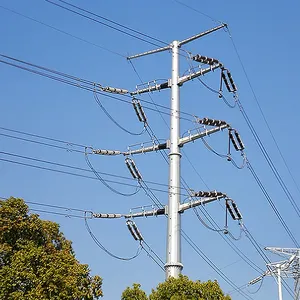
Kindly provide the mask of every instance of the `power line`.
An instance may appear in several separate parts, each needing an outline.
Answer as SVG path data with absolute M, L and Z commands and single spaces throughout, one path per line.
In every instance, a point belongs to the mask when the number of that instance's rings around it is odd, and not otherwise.
M 271 207 L 275 213 L 280 222 L 289 236 L 296 246 L 298 249 L 299 247 L 299 245 L 296 239 L 287 225 L 284 219 L 276 207 L 273 201 L 268 193 L 265 188 L 254 169 L 248 160 L 247 161 L 247 166 L 253 176 L 260 188 Z
M 49 72 L 50 74 L 19 65 L 15 63 L 9 62 L 4 60 L 0 60 L 0 64 L 1 63 L 27 71 L 31 73 L 45 77 L 62 83 L 104 96 L 117 101 L 132 105 L 132 101 L 130 100 L 122 99 L 113 95 L 106 93 L 102 92 L 98 90 L 95 91 L 95 83 L 98 87 L 98 84 L 92 81 L 81 78 L 61 72 L 44 67 L 21 60 L 2 54 L 0 54 L 0 57 L 27 65 L 45 71 Z M 155 109 L 144 105 L 143 108 L 153 111 L 157 112 L 157 107 L 168 110 L 168 111 L 172 111 L 169 107 L 159 104 L 155 104 L 156 108 Z M 154 105 L 152 102 L 142 99 L 134 97 L 144 103 Z M 185 112 L 180 112 L 183 114 L 194 118 L 195 116 L 189 113 Z M 158 111 L 162 114 L 165 114 L 169 116 L 172 114 L 167 112 L 162 111 Z M 180 117 L 180 119 L 191 122 L 191 120 L 184 117 Z M 132 99 L 131 95 L 121 95 L 124 97 Z
M 262 153 L 273 173 L 294 209 L 298 216 L 300 217 L 300 210 L 297 204 L 288 189 L 274 164 L 267 151 L 257 133 L 242 105 L 239 99 L 236 96 L 236 102 L 244 118 Z M 295 238 L 288 227 L 284 220 L 281 216 L 279 212 L 274 203 L 268 194 L 254 170 L 249 161 L 245 157 L 244 161 L 248 166 L 248 167 L 255 179 L 272 208 L 286 231 L 295 244 L 296 245 L 298 244 Z M 238 167 L 234 161 L 231 162 L 237 167 Z
M 290 192 L 289 190 L 272 160 L 268 153 L 268 152 L 265 147 L 257 133 L 253 125 L 243 107 L 240 101 L 238 100 L 237 104 L 238 104 L 240 111 L 242 114 L 253 136 L 261 151 L 271 170 L 281 187 L 288 199 L 298 216 L 300 219 L 300 209 Z
M 16 11 L 0 5 L 0 9 L 1 8 L 16 15 L 18 15 L 24 18 L 32 21 L 36 23 L 44 26 L 54 30 L 68 36 L 88 44 L 103 50 L 121 57 L 126 58 L 126 56 L 113 50 L 107 48 L 93 42 L 87 40 L 65 31 L 53 26 L 40 21 L 31 17 L 25 15 Z
M 0 131 L 0 136 L 11 138 L 18 139 L 22 141 L 31 142 L 43 145 L 69 151 L 69 152 L 73 152 L 73 148 L 68 148 L 74 146 L 85 148 L 84 149 L 92 147 L 84 145 L 58 139 L 51 138 L 44 136 L 34 134 L 2 127 L 0 127 L 0 130 L 8 131 L 9 132 L 21 134 L 26 136 L 38 138 L 46 140 L 53 141 L 67 145 L 69 147 L 64 147 L 51 144 L 47 143 L 43 143 L 38 141 L 26 138 L 22 138 L 20 137 L 7 134 L 2 134 Z M 19 155 L 6 152 L 0 152 L 0 154 L 8 155 L 17 157 L 25 159 L 28 159 L 39 162 L 52 164 L 57 166 L 69 168 L 76 170 L 82 171 L 91 172 L 91 170 L 79 167 L 72 166 L 64 164 L 53 162 L 48 161 L 35 158 L 31 158 L 26 156 Z M 99 174 L 119 178 L 129 180 L 134 180 L 133 178 L 109 173 L 101 172 L 94 170 Z M 142 180 L 145 184 L 147 183 L 155 185 L 163 186 L 164 188 L 169 186 L 166 184 Z M 77 150 L 74 152 L 82 153 L 86 154 L 86 149 L 81 151 Z M 184 197 L 188 195 L 182 194 Z M 147 189 L 151 189 L 148 186 Z
M 142 36 L 146 37 L 160 43 L 167 45 L 169 44 L 161 40 L 147 34 L 145 34 L 141 32 L 119 23 L 100 15 L 79 7 L 70 3 L 66 1 L 61 0 L 57 0 L 60 2 L 72 7 L 89 14 L 113 24 Z M 50 2 L 52 1 L 48 1 L 47 0 L 45 1 Z M 52 4 L 54 4 L 53 2 Z
M 88 155 L 89 154 L 85 153 L 85 159 L 87 163 L 87 164 L 93 172 L 99 181 L 104 185 L 110 190 L 115 193 L 119 195 L 129 197 L 137 194 L 140 190 L 139 186 L 136 186 L 136 190 L 134 192 L 128 193 L 121 192 L 112 187 L 108 184 L 106 180 L 104 180 L 94 168 L 91 163 L 88 157 Z
M 254 238 L 251 233 L 243 223 L 243 229 L 246 235 L 250 241 L 251 243 L 262 258 L 265 262 L 266 264 L 271 263 L 271 262 L 267 256 L 262 250 L 257 242 Z M 285 278 L 282 278 L 283 284 L 286 291 L 293 297 L 293 292 L 287 283 L 284 279 Z M 271 274 L 273 276 L 274 276 L 272 271 Z M 275 281 L 277 280 L 274 277 Z
M 224 23 L 220 21 L 203 12 L 202 12 L 199 10 L 178 0 L 172 0 L 175 2 L 195 12 L 197 12 L 197 13 L 202 15 L 217 23 L 223 24 Z
M 86 153 L 83 150 L 71 149 L 68 147 L 64 147 L 47 143 L 33 140 L 32 139 L 24 138 L 7 134 L 1 133 L 0 132 L 0 136 L 1 136 L 5 137 L 19 140 L 33 143 L 41 145 L 55 148 L 63 150 L 75 152 L 80 153 Z
M 70 218 L 74 218 L 85 219 L 87 218 L 91 219 L 93 217 L 83 217 L 85 216 L 76 215 L 68 213 L 63 213 L 51 211 L 39 209 L 35 209 L 29 208 L 30 211 L 40 213 L 44 213 L 57 215 L 66 217 Z
M 119 32 L 131 37 L 147 43 L 153 45 L 157 47 L 160 47 L 160 45 L 145 39 L 134 34 L 130 33 L 111 25 L 98 20 L 83 13 L 79 12 L 57 3 L 53 2 L 49 0 L 45 0 L 45 1 L 54 5 L 58 7 L 68 11 L 85 18 L 91 21 L 93 21 L 97 23 Z M 69 4 L 70 5 L 77 8 L 84 12 L 89 12 L 87 13 L 98 17 L 100 16 L 82 9 L 76 6 Z M 139 32 L 140 35 L 145 36 L 144 34 L 140 33 Z M 58 1 L 66 3 L 65 1 Z M 122 25 L 123 29 L 124 28 L 126 27 Z
M 300 188 L 287 163 L 277 141 L 269 124 L 261 106 L 258 100 L 258 98 L 248 75 L 245 67 L 242 60 L 236 45 L 234 41 L 231 33 L 229 29 L 230 28 L 227 28 L 229 36 L 241 66 L 252 93 L 255 101 L 257 105 L 265 123 L 274 143 L 289 173 L 289 174 L 293 181 L 300 195 Z
M 191 239 L 183 230 L 181 230 L 182 234 L 182 236 L 186 241 L 192 248 L 207 264 L 213 268 L 220 277 L 225 281 L 236 291 L 242 296 L 246 299 L 250 300 L 253 299 L 252 297 L 246 294 L 241 290 L 240 290 L 238 286 L 223 273 L 215 264 L 212 260 L 207 257 L 204 253 Z
M 71 172 L 67 171 L 50 168 L 39 165 L 35 165 L 14 160 L 0 158 L 1 161 L 3 161 L 24 166 L 31 167 L 44 170 L 51 171 L 64 174 L 71 175 L 88 179 L 99 180 L 97 177 L 90 176 Z M 1 151 L 0 154 L 2 154 L 23 159 L 52 165 L 60 167 L 81 171 L 94 173 L 91 170 L 83 168 L 68 165 L 49 161 L 39 159 L 11 153 Z M 136 185 L 123 182 L 105 179 L 105 182 L 126 186 L 137 188 Z M 97 173 L 113 177 L 125 179 L 129 180 L 133 180 L 132 178 L 97 171 Z M 155 188 L 146 188 L 150 191 L 162 192 L 163 193 L 167 193 L 169 191 Z M 150 181 L 147 182 L 154 185 L 157 183 Z M 185 193 L 180 195 L 187 196 Z M 162 184 L 157 184 L 160 185 Z
M 140 255 L 142 247 L 140 245 L 139 247 L 134 255 L 130 257 L 122 257 L 114 254 L 105 247 L 93 233 L 88 223 L 87 218 L 85 220 L 85 225 L 88 232 L 91 237 L 97 246 L 106 253 L 110 256 L 116 259 L 124 261 L 129 261 L 134 259 Z
M 222 238 L 237 255 L 253 269 L 258 273 L 264 271 L 250 259 L 228 238 L 227 235 L 222 234 L 223 231 L 215 221 L 213 217 L 209 214 L 205 208 L 204 209 L 206 213 L 206 217 L 208 221 L 211 225 L 215 231 L 217 231 Z
M 236 253 L 252 267 L 253 267 L 253 264 L 256 265 L 250 260 L 237 248 L 237 250 L 225 239 L 221 233 L 220 234 L 222 237 Z M 193 165 L 187 156 L 185 155 L 196 172 L 198 176 L 199 176 L 206 186 L 207 186 L 205 182 L 204 182 L 202 178 Z M 134 70 L 136 74 L 140 80 L 142 82 L 141 78 L 133 64 L 131 63 Z M 181 176 L 181 179 L 186 187 L 185 189 L 188 191 L 189 190 L 190 190 L 187 184 Z M 152 95 L 149 95 L 152 101 L 153 103 L 154 101 L 151 96 Z M 163 118 L 162 118 L 166 125 L 168 128 L 168 126 Z M 254 268 L 256 271 L 258 270 Z M 199 216 L 198 214 L 197 218 Z
M 46 140 L 56 142 L 65 144 L 69 146 L 75 146 L 80 147 L 84 149 L 89 146 L 81 144 L 80 144 L 72 142 L 59 139 L 52 138 L 40 135 L 35 134 L 22 131 L 8 128 L 2 127 L 0 127 L 0 130 L 8 131 L 9 132 L 16 133 L 32 137 Z
M 131 135 L 137 136 L 141 135 L 145 132 L 146 128 L 145 127 L 146 125 L 144 124 L 144 128 L 139 132 L 133 132 L 127 129 L 123 126 L 118 123 L 106 109 L 101 102 L 97 94 L 98 93 L 94 93 L 94 96 L 95 100 L 99 106 L 109 119 L 119 128 L 125 132 Z

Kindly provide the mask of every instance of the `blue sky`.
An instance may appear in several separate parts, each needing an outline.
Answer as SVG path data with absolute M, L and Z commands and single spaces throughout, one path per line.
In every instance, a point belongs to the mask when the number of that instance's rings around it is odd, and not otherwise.
M 238 87 L 239 99 L 294 200 L 299 205 L 299 190 L 290 175 L 299 183 L 298 134 L 299 88 L 299 14 L 300 4 L 295 1 L 273 1 L 272 5 L 261 1 L 241 2 L 205 1 L 185 1 L 194 10 L 172 0 L 146 2 L 142 1 L 71 1 L 76 5 L 168 43 L 183 39 L 218 25 L 215 19 L 228 23 L 231 34 L 252 87 L 250 87 L 228 32 L 222 30 L 186 45 L 183 50 L 220 59 L 231 72 Z M 2 160 L 8 160 L 93 176 L 85 171 L 77 171 L 9 155 L 14 154 L 88 169 L 84 154 L 20 140 L 4 135 L 27 137 L 4 129 L 16 130 L 103 149 L 126 150 L 129 145 L 152 141 L 146 133 L 139 136 L 130 135 L 119 129 L 103 112 L 95 101 L 92 93 L 0 63 L 1 96 L 0 151 L 1 197 L 21 197 L 28 201 L 94 211 L 128 213 L 131 208 L 153 204 L 142 189 L 134 197 L 123 197 L 112 192 L 99 181 L 30 167 Z M 4 1 L 0 2 L 1 26 L 1 53 L 29 62 L 105 85 L 133 90 L 140 80 L 126 56 L 154 49 L 155 46 L 80 17 L 44 1 Z M 182 176 L 193 190 L 215 189 L 226 193 L 235 200 L 243 215 L 245 224 L 260 246 L 295 247 L 285 231 L 247 168 L 240 170 L 210 151 L 199 141 L 185 146 L 182 161 Z M 113 259 L 98 248 L 86 231 L 83 219 L 66 217 L 40 212 L 41 217 L 58 222 L 67 238 L 72 240 L 77 258 L 83 263 L 89 264 L 93 274 L 103 276 L 104 299 L 118 299 L 125 288 L 135 282 L 140 282 L 147 293 L 164 279 L 164 273 L 143 251 L 136 259 L 126 262 Z M 195 79 L 181 87 L 181 107 L 183 112 L 198 116 L 225 120 L 238 130 L 246 146 L 245 153 L 293 235 L 299 240 L 299 218 L 264 159 L 238 108 L 232 109 Z M 239 257 L 217 233 L 205 228 L 190 210 L 182 215 L 183 229 L 209 258 L 238 286 L 242 286 L 259 274 Z M 93 219 L 88 222 L 95 236 L 114 254 L 126 257 L 133 255 L 138 246 L 130 235 L 123 220 L 109 220 Z M 153 191 L 162 203 L 167 204 L 168 166 L 159 153 L 150 153 L 133 157 L 145 180 L 162 184 L 149 186 L 163 191 Z M 196 280 L 217 279 L 225 293 L 233 290 L 183 239 L 182 248 L 183 273 Z M 143 82 L 171 77 L 171 55 L 165 52 L 131 61 Z M 145 108 L 150 127 L 159 139 L 168 140 L 168 110 L 160 109 L 167 114 L 160 115 L 151 102 L 169 107 L 170 91 L 166 90 L 141 97 L 153 111 Z M 164 260 L 165 254 L 166 219 L 162 217 L 135 220 L 150 247 Z M 131 131 L 139 133 L 142 129 L 130 104 L 100 95 L 101 102 L 119 124 Z M 130 177 L 122 157 L 90 156 L 93 167 L 102 172 Z M 242 290 L 253 299 L 277 299 L 277 284 L 272 278 L 266 278 L 259 292 L 255 294 L 256 286 Z M 265 269 L 265 263 L 246 236 L 242 234 L 240 241 L 230 241 L 261 269 Z M 227 138 L 224 131 L 206 139 L 217 152 L 227 154 Z M 220 227 L 224 227 L 224 208 L 216 202 L 204 207 Z M 289 169 L 285 166 L 253 96 L 252 88 Z M 215 89 L 219 87 L 219 72 L 213 72 L 202 78 L 204 82 Z M 182 120 L 181 134 L 195 127 L 191 116 L 185 115 L 188 120 Z M 180 65 L 181 75 L 188 71 L 190 63 L 183 54 Z M 113 184 L 114 188 L 126 193 L 133 192 L 135 187 Z M 230 221 L 229 228 L 236 237 L 240 234 L 238 223 Z M 135 181 L 105 176 L 105 178 L 135 185 Z M 232 299 L 246 299 L 234 291 Z M 51 209 L 31 204 L 30 209 Z M 272 262 L 281 258 L 267 254 Z M 61 144 L 65 149 L 83 149 Z M 241 156 L 234 154 L 234 158 L 241 164 Z M 292 299 L 285 290 L 283 299 Z M 225 94 L 228 100 L 233 103 L 232 95 Z M 288 285 L 293 286 L 292 280 L 287 279 Z M 62 209 L 55 212 L 68 213 Z

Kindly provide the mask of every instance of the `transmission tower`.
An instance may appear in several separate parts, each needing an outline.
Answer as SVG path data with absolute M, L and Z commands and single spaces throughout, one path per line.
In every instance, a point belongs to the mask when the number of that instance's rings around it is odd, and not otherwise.
M 277 276 L 278 290 L 279 300 L 282 300 L 282 278 L 294 278 L 294 300 L 300 300 L 300 288 L 299 284 L 300 274 L 300 249 L 296 248 L 283 248 L 271 247 L 267 247 L 264 249 L 284 257 L 288 259 L 281 261 L 267 264 L 267 268 L 268 270 L 258 277 L 248 283 L 252 285 L 262 280 L 266 276 Z
M 240 221 L 242 217 L 237 207 L 236 203 L 225 194 L 217 191 L 201 191 L 197 192 L 191 191 L 190 195 L 191 199 L 198 198 L 185 203 L 181 203 L 180 195 L 181 193 L 181 162 L 181 148 L 186 144 L 217 132 L 227 129 L 229 134 L 229 140 L 236 150 L 241 152 L 243 156 L 244 145 L 237 131 L 235 130 L 225 121 L 206 118 L 201 119 L 197 118 L 196 123 L 203 125 L 205 130 L 197 132 L 185 137 L 180 137 L 180 89 L 186 82 L 220 68 L 221 74 L 220 97 L 222 96 L 222 82 L 225 85 L 228 91 L 235 94 L 237 89 L 230 73 L 219 60 L 198 54 L 190 57 L 193 61 L 200 63 L 197 71 L 192 70 L 190 74 L 180 77 L 179 63 L 180 57 L 180 48 L 184 45 L 227 26 L 223 24 L 214 28 L 181 41 L 174 41 L 168 46 L 127 57 L 128 61 L 145 56 L 165 51 L 170 51 L 172 55 L 172 62 L 171 79 L 165 82 L 159 83 L 155 81 L 142 85 L 137 86 L 136 90 L 131 92 L 121 89 L 109 87 L 101 88 L 102 91 L 121 94 L 125 94 L 129 93 L 133 98 L 132 103 L 139 120 L 147 126 L 147 120 L 140 102 L 136 99 L 140 94 L 157 91 L 165 89 L 171 89 L 170 120 L 170 138 L 164 143 L 154 143 L 150 146 L 137 149 L 130 149 L 126 151 L 95 149 L 91 150 L 93 154 L 108 155 L 122 155 L 126 156 L 125 162 L 132 176 L 140 182 L 142 177 L 130 155 L 131 156 L 152 151 L 169 150 L 169 173 L 168 196 L 168 204 L 165 206 L 128 214 L 129 215 L 113 214 L 97 214 L 93 217 L 106 218 L 124 217 L 127 219 L 132 219 L 137 217 L 165 215 L 168 221 L 167 232 L 166 262 L 165 267 L 166 278 L 171 277 L 177 278 L 181 272 L 183 267 L 181 256 L 181 215 L 185 210 L 209 203 L 216 200 L 225 199 L 226 205 L 226 217 L 228 212 L 234 220 Z M 136 240 L 142 240 L 142 236 L 138 234 L 133 224 L 129 222 L 127 225 L 131 233 Z M 230 148 L 228 159 L 230 160 Z

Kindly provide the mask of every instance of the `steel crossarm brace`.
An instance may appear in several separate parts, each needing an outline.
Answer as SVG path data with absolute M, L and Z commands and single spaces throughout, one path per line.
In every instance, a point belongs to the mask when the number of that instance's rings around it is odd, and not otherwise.
M 147 51 L 143 53 L 138 54 L 131 56 L 127 57 L 127 60 L 129 60 L 137 58 L 148 55 L 156 53 L 161 52 L 168 50 L 170 50 L 171 46 L 169 44 L 168 46 L 160 48 L 153 50 Z
M 294 254 L 294 253 L 299 251 L 299 249 L 297 248 L 285 248 L 269 247 L 265 247 L 264 249 L 280 255 L 287 255 Z
M 263 279 L 263 277 L 267 276 L 268 275 L 272 273 L 270 271 L 266 271 L 266 272 L 252 280 L 247 284 L 249 285 L 253 285 L 257 283 L 258 282 Z
M 224 129 L 229 127 L 229 124 L 224 124 L 224 125 L 200 132 L 183 138 L 179 139 L 179 146 L 181 147 L 185 144 L 195 140 L 209 135 Z
M 134 150 L 130 150 L 126 152 L 124 152 L 124 155 L 131 155 L 145 153 L 153 151 L 157 151 L 167 149 L 169 148 L 168 142 L 164 143 L 147 147 L 142 148 Z
M 221 63 L 219 63 L 204 69 L 200 69 L 200 70 L 185 76 L 179 78 L 178 83 L 180 85 L 181 85 L 186 82 L 195 78 L 203 75 L 214 70 L 223 66 Z
M 227 27 L 227 24 L 220 24 L 222 25 L 213 28 L 206 31 L 193 36 L 186 39 L 180 42 L 179 41 L 179 46 L 181 46 L 192 41 L 202 37 L 225 27 Z
M 183 212 L 188 209 L 202 205 L 204 205 L 211 202 L 218 200 L 224 197 L 225 196 L 217 196 L 215 197 L 204 198 L 197 200 L 196 200 L 181 204 L 179 207 L 179 212 Z
M 155 209 L 147 211 L 140 212 L 127 214 L 123 216 L 127 219 L 139 217 L 145 217 L 152 216 L 165 215 L 166 213 L 166 208 L 162 208 L 158 209 Z
M 220 29 L 227 27 L 227 24 L 221 24 L 221 25 L 206 31 L 199 34 L 193 36 L 182 41 L 178 43 L 178 47 L 185 44 L 202 37 Z M 129 60 L 152 54 L 165 51 L 170 50 L 172 46 L 170 45 L 164 47 L 148 51 L 138 54 L 126 57 Z
M 170 88 L 170 84 L 168 80 L 167 82 L 165 82 L 161 84 L 155 84 L 157 85 L 150 86 L 146 88 L 137 90 L 130 93 L 130 95 L 138 95 L 144 93 L 150 92 L 157 91 L 168 88 Z

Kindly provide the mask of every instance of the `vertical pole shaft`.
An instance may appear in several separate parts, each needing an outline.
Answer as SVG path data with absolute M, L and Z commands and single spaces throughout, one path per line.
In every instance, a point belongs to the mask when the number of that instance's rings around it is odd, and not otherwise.
M 171 109 L 170 132 L 170 142 L 169 165 L 169 188 L 168 211 L 167 247 L 166 262 L 165 268 L 166 278 L 173 277 L 178 278 L 183 266 L 181 262 L 181 216 L 179 212 L 180 198 L 180 162 L 181 156 L 179 147 L 180 127 L 180 97 L 178 81 L 179 79 L 179 41 L 173 41 L 172 46 L 172 71 L 171 94 Z
M 278 280 L 278 286 L 279 300 L 282 300 L 282 292 L 281 277 L 281 269 L 280 264 L 277 268 Z
M 295 268 L 296 270 L 294 280 L 294 298 L 295 300 L 299 300 L 300 298 L 299 284 L 300 282 L 300 251 L 298 248 L 296 259 Z

